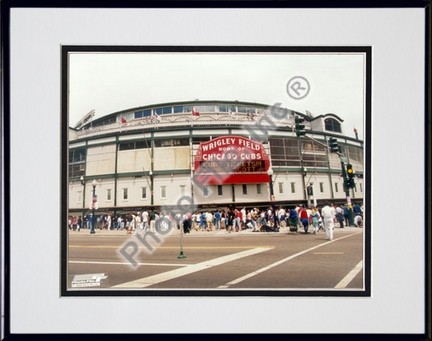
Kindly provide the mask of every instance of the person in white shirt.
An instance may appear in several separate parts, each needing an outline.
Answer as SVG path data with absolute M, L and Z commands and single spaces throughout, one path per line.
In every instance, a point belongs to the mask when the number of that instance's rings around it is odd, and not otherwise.
M 211 212 L 207 211 L 206 211 L 205 215 L 206 219 L 206 231 L 212 231 L 213 218 L 213 214 Z
M 339 206 L 337 206 L 335 210 L 336 210 L 336 218 L 339 223 L 339 227 L 342 228 L 344 227 L 344 213 L 343 209 Z
M 108 213 L 107 220 L 107 229 L 108 231 L 111 230 L 111 224 L 112 222 L 111 217 Z
M 139 233 L 142 232 L 142 226 L 141 217 L 141 213 L 139 212 L 138 211 L 135 219 L 136 233 L 137 234 Z
M 326 239 L 333 240 L 333 236 L 334 222 L 336 214 L 335 208 L 329 205 L 331 204 L 327 203 L 326 204 L 322 209 L 321 212 L 321 216 L 323 220 L 325 232 L 326 234 Z
M 143 229 L 144 231 L 148 231 L 149 227 L 149 215 L 147 211 L 148 210 L 144 210 L 142 213 L 142 219 Z
M 361 227 L 359 228 L 363 227 L 363 220 L 361 216 L 359 215 L 358 215 L 354 217 L 354 225 L 357 227 Z
M 241 229 L 245 229 L 246 227 L 247 214 L 246 207 L 243 207 L 241 210 Z

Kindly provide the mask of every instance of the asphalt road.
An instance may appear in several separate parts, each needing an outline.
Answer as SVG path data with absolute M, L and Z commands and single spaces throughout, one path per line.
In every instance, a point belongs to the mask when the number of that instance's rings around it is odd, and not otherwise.
M 223 230 L 207 232 L 196 231 L 182 236 L 177 229 L 172 229 L 168 235 L 156 234 L 157 240 L 149 235 L 139 238 L 133 235 L 127 235 L 125 231 L 97 231 L 92 235 L 86 230 L 68 232 L 68 265 L 67 274 L 69 290 L 99 290 L 103 289 L 120 290 L 181 290 L 188 289 L 195 290 L 208 289 L 221 291 L 238 290 L 298 290 L 307 292 L 316 290 L 345 291 L 363 292 L 365 288 L 364 279 L 364 229 L 347 227 L 342 229 L 335 228 L 333 241 L 326 240 L 323 230 L 317 234 L 291 233 L 284 229 L 277 233 L 254 233 L 249 231 L 227 233 Z M 81 283 L 76 275 L 103 274 L 103 278 L 96 279 L 93 288 Z M 71 284 L 74 279 L 82 286 L 72 287 Z M 137 265 L 132 267 L 130 260 L 136 261 Z M 153 251 L 144 241 L 152 244 Z

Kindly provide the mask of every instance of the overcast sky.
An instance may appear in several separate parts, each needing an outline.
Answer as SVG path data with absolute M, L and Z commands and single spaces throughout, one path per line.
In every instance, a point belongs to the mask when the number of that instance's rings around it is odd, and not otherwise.
M 354 137 L 353 129 L 357 128 L 360 140 L 364 138 L 363 133 L 365 102 L 365 58 L 364 54 L 282 53 L 239 53 L 74 53 L 70 54 L 69 105 L 69 125 L 74 126 L 85 114 L 94 109 L 96 118 L 126 109 L 153 104 L 178 101 L 203 100 L 234 100 L 261 103 L 271 105 L 281 103 L 283 107 L 303 113 L 310 112 L 315 116 L 328 113 L 334 113 L 343 119 L 343 130 L 346 135 Z M 296 76 L 301 76 L 307 79 L 311 89 L 305 98 L 293 99 L 288 95 L 287 86 L 290 79 Z

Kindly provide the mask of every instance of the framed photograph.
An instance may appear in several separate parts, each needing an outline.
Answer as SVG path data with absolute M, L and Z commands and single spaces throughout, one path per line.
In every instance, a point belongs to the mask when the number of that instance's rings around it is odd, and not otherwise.
M 4 207 L 2 300 L 4 335 L 44 333 L 280 333 L 306 337 L 310 334 L 338 336 L 378 334 L 430 340 L 430 211 L 430 179 L 427 154 L 430 144 L 430 67 L 425 57 L 430 51 L 430 7 L 421 2 L 405 6 L 376 8 L 359 4 L 359 8 L 303 8 L 285 3 L 239 3 L 239 8 L 211 1 L 207 10 L 193 5 L 129 4 L 90 7 L 73 5 L 26 7 L 7 2 L 2 6 L 4 61 Z M 192 328 L 188 321 L 197 314 L 224 316 L 222 320 L 209 319 Z M 117 324 L 116 313 L 124 309 L 138 320 Z M 257 323 L 260 315 L 277 317 L 276 323 Z M 155 312 L 173 319 L 151 319 Z M 171 315 L 179 309 L 188 313 Z M 26 309 L 30 302 L 35 311 Z
M 63 214 L 65 223 L 62 233 L 64 295 L 71 295 L 256 295 L 260 296 L 277 295 L 370 295 L 370 242 L 369 205 L 363 205 L 369 192 L 367 168 L 370 142 L 365 142 L 370 119 L 371 49 L 366 47 L 291 48 L 281 47 L 96 47 L 64 46 L 63 51 L 63 160 Z M 143 92 L 151 103 L 113 111 L 99 117 L 92 108 L 81 119 L 78 114 L 87 105 L 108 105 L 110 97 L 116 109 L 136 96 L 136 104 L 142 100 Z M 328 110 L 317 112 L 311 99 L 314 93 L 320 106 L 324 97 L 329 100 Z M 344 100 L 339 111 L 334 104 L 341 96 Z M 127 93 L 126 100 L 119 96 L 119 90 Z M 347 112 L 345 119 L 341 119 L 339 112 Z M 306 106 L 311 109 L 303 112 L 299 109 Z M 347 133 L 344 124 L 353 127 Z

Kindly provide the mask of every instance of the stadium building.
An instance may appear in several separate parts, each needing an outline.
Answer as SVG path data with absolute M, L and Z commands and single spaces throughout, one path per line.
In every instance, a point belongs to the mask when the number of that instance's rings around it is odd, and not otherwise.
M 199 208 L 222 208 L 230 205 L 252 207 L 266 207 L 270 203 L 289 207 L 300 203 L 312 205 L 330 201 L 343 204 L 347 199 L 347 193 L 344 187 L 343 166 L 350 163 L 355 171 L 355 185 L 348 192 L 351 202 L 362 202 L 364 194 L 363 174 L 364 166 L 363 141 L 344 134 L 343 119 L 333 113 L 318 115 L 299 113 L 279 106 L 236 101 L 212 100 L 155 104 L 116 112 L 94 120 L 93 110 L 75 126 L 69 128 L 68 208 L 70 214 L 84 214 L 95 205 L 99 213 L 115 214 L 152 207 L 157 209 L 176 206 L 179 201 L 192 203 Z M 295 117 L 304 118 L 305 136 L 296 136 Z M 341 155 L 331 152 L 327 146 L 330 137 L 337 140 Z

